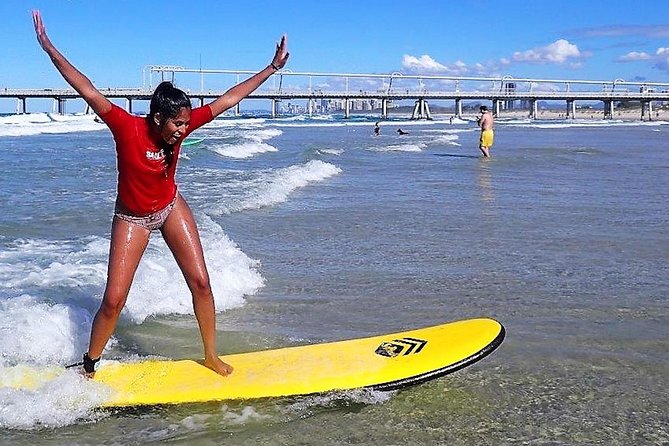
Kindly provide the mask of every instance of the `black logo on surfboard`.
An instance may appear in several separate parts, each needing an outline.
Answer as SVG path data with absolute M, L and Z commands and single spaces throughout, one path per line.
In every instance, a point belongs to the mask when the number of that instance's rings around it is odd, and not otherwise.
M 401 339 L 397 339 L 390 342 L 384 342 L 376 349 L 375 353 L 382 356 L 390 357 L 394 357 L 402 355 L 416 354 L 420 352 L 427 343 L 427 341 L 414 338 L 406 337 Z

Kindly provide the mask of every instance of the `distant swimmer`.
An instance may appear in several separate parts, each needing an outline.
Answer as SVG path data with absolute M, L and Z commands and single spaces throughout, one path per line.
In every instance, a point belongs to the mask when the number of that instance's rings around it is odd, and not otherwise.
M 401 135 L 408 135 L 409 133 L 405 131 L 401 130 L 403 129 L 398 128 L 397 131 L 398 134 Z
M 374 132 L 375 136 L 379 136 L 380 132 L 380 127 L 379 122 L 376 122 L 374 128 Z
M 480 107 L 481 116 L 477 119 L 477 123 L 481 130 L 479 148 L 483 154 L 484 157 L 490 157 L 490 148 L 492 147 L 494 138 L 493 124 L 493 116 L 485 105 Z

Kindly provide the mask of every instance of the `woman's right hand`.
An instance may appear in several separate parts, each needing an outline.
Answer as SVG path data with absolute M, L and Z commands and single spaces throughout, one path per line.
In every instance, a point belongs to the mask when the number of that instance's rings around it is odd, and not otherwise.
M 48 37 L 39 10 L 33 10 L 32 14 L 35 31 L 38 42 L 43 49 L 49 56 L 53 64 L 63 77 L 82 97 L 99 116 L 111 110 L 112 106 L 111 102 L 95 88 L 90 80 L 78 70 L 57 50 Z

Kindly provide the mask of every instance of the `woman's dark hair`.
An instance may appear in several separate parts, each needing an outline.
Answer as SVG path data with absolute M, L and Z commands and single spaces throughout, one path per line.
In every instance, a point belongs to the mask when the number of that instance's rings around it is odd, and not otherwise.
M 162 118 L 173 118 L 177 116 L 181 108 L 191 108 L 191 103 L 189 98 L 186 93 L 176 87 L 169 81 L 162 81 L 156 88 L 152 96 L 150 104 L 149 118 L 152 119 L 156 113 L 160 113 Z
M 155 114 L 159 113 L 162 120 L 176 117 L 182 108 L 186 108 L 190 109 L 192 106 L 189 98 L 186 93 L 176 87 L 169 81 L 162 81 L 156 88 L 151 99 L 149 113 L 147 117 L 149 122 L 153 122 Z M 174 147 L 170 144 L 165 150 L 166 159 L 165 160 L 166 166 L 169 167 L 173 161 Z

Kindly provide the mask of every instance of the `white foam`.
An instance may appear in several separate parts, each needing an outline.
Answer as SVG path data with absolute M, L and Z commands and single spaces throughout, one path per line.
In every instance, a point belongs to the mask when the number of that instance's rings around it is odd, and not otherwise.
M 77 248 L 73 243 L 38 240 L 20 240 L 11 248 L 5 251 L 0 251 L 0 287 L 15 288 L 62 286 L 77 287 L 88 285 L 99 285 L 104 282 L 106 275 L 106 260 L 108 251 L 109 241 L 98 237 L 93 237 L 81 248 Z
M 431 129 L 426 131 L 427 134 L 453 134 L 466 133 L 477 132 L 481 130 L 476 127 L 469 127 L 467 128 L 459 128 L 437 129 Z
M 297 122 L 309 120 L 330 120 L 334 119 L 334 115 L 321 115 L 321 114 L 309 116 L 300 114 L 300 115 L 285 116 L 279 117 L 280 121 L 285 122 Z
M 265 123 L 267 119 L 261 118 L 250 118 L 228 117 L 219 117 L 208 123 L 203 128 L 225 128 L 242 126 L 253 125 L 261 125 Z
M 226 138 L 238 138 L 244 140 L 248 140 L 260 142 L 282 135 L 283 131 L 276 128 L 270 128 L 258 125 L 241 125 L 233 128 L 222 128 L 213 130 L 214 134 L 221 135 Z
M 0 347 L 0 363 L 41 362 L 63 363 L 72 361 L 78 357 L 87 344 L 92 311 L 98 307 L 95 297 L 100 297 L 106 276 L 106 260 L 109 241 L 94 236 L 88 243 L 58 242 L 38 240 L 20 240 L 0 253 L 0 289 L 4 298 L 0 302 L 0 333 L 4 334 Z M 72 292 L 55 290 L 57 288 L 70 288 Z
M 432 142 L 437 143 L 451 145 L 459 146 L 461 144 L 458 143 L 459 137 L 457 134 L 450 133 L 446 133 L 448 134 L 439 135 L 435 137 L 432 141 Z
M 227 214 L 248 209 L 258 209 L 278 204 L 286 201 L 292 192 L 315 182 L 323 181 L 328 178 L 341 173 L 341 169 L 331 164 L 318 160 L 313 160 L 304 164 L 291 166 L 275 170 L 263 171 L 256 177 L 245 181 L 243 185 L 236 187 L 244 193 L 233 197 L 227 197 L 226 201 L 212 204 L 207 211 L 215 215 Z
M 264 129 L 249 131 L 251 132 L 245 132 L 243 136 L 250 139 L 254 139 L 259 141 L 263 141 L 269 139 L 282 135 L 283 131 L 279 129 L 273 128 L 262 128 Z
M 152 238 L 136 274 L 124 311 L 135 323 L 142 323 L 148 316 L 170 314 L 193 314 L 192 300 L 190 292 L 179 269 L 162 237 L 158 236 Z M 217 311 L 221 311 L 243 305 L 245 295 L 254 295 L 264 284 L 264 280 L 258 270 L 259 262 L 246 256 L 212 219 L 199 214 L 197 218 Z
M 235 142 L 231 143 L 223 143 L 212 141 L 205 148 L 220 155 L 231 158 L 240 159 L 250 158 L 258 154 L 278 151 L 275 147 L 263 141 L 282 135 L 283 131 L 275 128 L 255 128 L 247 126 L 239 129 L 226 130 L 223 134 L 226 138 L 234 138 Z
M 223 405 L 220 411 L 224 412 L 223 416 L 225 424 L 230 425 L 243 425 L 273 418 L 269 415 L 265 415 L 258 413 L 254 407 L 250 406 L 244 406 L 239 413 L 231 409 L 226 405 Z
M 5 379 L 0 378 L 0 428 L 29 430 L 47 428 L 55 428 L 73 424 L 79 421 L 95 421 L 105 414 L 94 410 L 111 397 L 109 389 L 98 383 L 84 378 L 76 372 L 53 368 L 31 369 L 24 366 L 7 368 L 0 365 L 0 377 L 10 377 L 18 382 L 29 378 L 33 380 L 31 388 L 16 389 Z
M 214 415 L 206 414 L 196 414 L 185 417 L 179 424 L 189 431 L 200 431 L 205 429 L 207 425 L 207 421 L 211 419 Z
M 220 155 L 231 158 L 242 159 L 250 158 L 258 154 L 278 151 L 276 148 L 268 144 L 260 142 L 245 142 L 247 143 L 233 144 L 211 144 L 206 148 Z
M 109 239 L 95 237 L 82 246 L 74 243 L 67 243 L 30 240 L 19 241 L 14 247 L 0 252 L 0 288 L 3 292 L 3 298 L 0 302 L 0 332 L 3 336 L 0 345 L 0 364 L 13 364 L 38 361 L 62 364 L 76 360 L 87 345 L 92 316 L 98 307 L 104 290 Z M 191 295 L 171 253 L 159 234 L 155 234 L 139 267 L 125 307 L 121 315 L 122 320 L 140 323 L 151 315 L 182 314 L 193 314 Z M 206 216 L 199 216 L 198 221 L 217 309 L 221 311 L 243 305 L 245 295 L 252 295 L 265 284 L 258 270 L 259 262 L 249 258 L 224 234 L 221 228 Z M 54 288 L 72 288 L 71 294 Z
M 61 365 L 78 361 L 88 342 L 91 321 L 104 289 L 103 259 L 107 254 L 109 241 L 102 238 L 93 238 L 84 244 L 28 240 L 19 241 L 11 248 L 0 252 L 0 325 L 0 428 L 19 429 L 35 429 L 64 426 L 105 416 L 103 412 L 95 410 L 109 398 L 108 389 L 81 377 L 73 371 L 64 371 Z M 122 313 L 122 320 L 140 322 L 150 316 L 170 313 L 193 314 L 190 293 L 176 264 L 160 236 L 154 236 L 138 270 L 126 307 Z M 242 305 L 244 296 L 255 293 L 265 282 L 257 270 L 260 262 L 247 258 L 209 217 L 199 216 L 198 221 L 218 311 Z M 69 296 L 67 292 L 54 291 L 55 287 L 70 287 L 74 293 L 90 292 L 84 305 L 75 298 L 65 297 L 66 301 L 54 302 L 54 296 Z M 253 414 L 245 412 L 230 419 L 232 423 L 252 418 Z M 31 294 L 10 295 L 20 289 L 31 289 Z M 113 337 L 109 346 L 117 342 Z M 48 366 L 42 364 L 61 364 Z
M 451 122 L 449 119 L 449 124 L 466 124 L 471 121 L 455 117 Z
M 0 125 L 10 124 L 13 125 L 23 125 L 44 123 L 48 123 L 52 121 L 47 113 L 34 113 L 30 114 L 21 114 L 4 116 L 0 116 Z
M 406 143 L 408 144 L 387 145 L 389 146 L 373 147 L 368 150 L 374 151 L 381 152 L 419 152 L 428 146 L 424 143 Z
M 318 149 L 317 152 L 321 154 L 332 155 L 339 156 L 343 154 L 345 150 L 339 149 L 335 149 L 326 148 L 322 149 Z
M 0 333 L 4 333 L 0 346 L 0 364 L 37 363 L 57 363 L 61 364 L 74 361 L 84 350 L 87 344 L 91 321 L 90 312 L 82 308 L 61 304 L 48 303 L 29 295 L 23 295 L 0 301 Z
M 95 115 L 90 114 L 62 115 L 42 113 L 34 113 L 36 114 L 13 115 L 0 117 L 0 137 L 5 136 L 27 136 L 39 134 L 57 134 L 81 132 L 107 130 L 106 125 L 94 121 Z
M 341 405 L 342 403 L 347 404 L 354 403 L 367 405 L 382 404 L 390 400 L 397 392 L 387 391 L 386 392 L 368 389 L 352 389 L 354 390 L 329 392 L 325 394 L 307 396 L 300 398 L 295 402 L 286 406 L 282 409 L 286 414 L 299 417 L 303 417 L 315 408 L 322 407 L 336 407 Z

